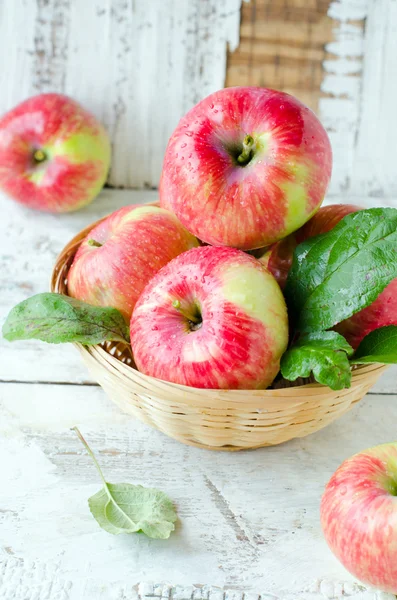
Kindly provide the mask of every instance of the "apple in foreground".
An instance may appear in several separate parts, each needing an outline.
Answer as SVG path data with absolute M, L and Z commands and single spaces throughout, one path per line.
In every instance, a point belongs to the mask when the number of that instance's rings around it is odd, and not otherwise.
M 57 213 L 76 210 L 90 203 L 101 190 L 106 179 L 110 163 L 110 142 L 103 127 L 96 118 L 72 99 L 61 94 L 50 93 L 34 96 L 23 102 L 7 113 L 0 120 L 0 189 L 17 201 L 32 208 Z
M 327 133 L 313 112 L 291 95 L 269 89 L 256 87 L 236 87 L 223 89 L 202 100 L 183 117 L 169 140 L 165 155 L 160 186 L 160 201 L 162 206 L 173 211 L 185 226 L 200 239 L 212 245 L 223 245 L 248 250 L 266 246 L 284 237 L 304 224 L 316 211 L 322 203 L 330 179 L 332 164 L 332 153 Z
M 293 253 L 297 245 L 309 238 L 330 231 L 346 215 L 362 210 L 359 206 L 347 204 L 324 206 L 300 229 L 283 240 L 276 243 L 259 259 L 276 278 L 281 288 L 285 287 L 289 270 L 292 264 Z M 397 325 L 397 279 L 394 279 L 381 293 L 373 303 L 336 326 L 335 329 L 344 336 L 351 345 L 356 349 L 364 337 L 374 330 L 389 325 Z
M 288 341 L 288 324 L 286 307 L 280 288 L 271 274 L 254 258 L 234 248 L 205 246 L 191 250 L 179 256 L 168 264 L 150 281 L 137 302 L 131 320 L 131 346 L 138 369 L 144 373 L 162 380 L 199 388 L 262 389 L 270 385 L 279 370 L 281 356 L 286 349 Z
M 199 245 L 199 241 L 183 227 L 174 214 L 164 209 L 152 205 L 125 206 L 109 216 L 95 227 L 80 245 L 68 274 L 68 295 L 97 306 L 109 306 L 119 309 L 128 322 L 135 304 L 140 294 L 150 279 L 165 265 L 179 254 Z
M 326 540 L 332 551 L 350 573 L 363 582 L 397 595 L 397 443 L 389 443 L 366 450 L 345 461 L 334 474 L 326 487 L 321 504 L 321 522 Z

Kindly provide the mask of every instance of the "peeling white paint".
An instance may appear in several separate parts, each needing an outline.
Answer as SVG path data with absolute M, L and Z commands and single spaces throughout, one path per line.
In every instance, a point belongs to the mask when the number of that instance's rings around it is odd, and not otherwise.
M 76 352 L 72 347 L 47 345 L 36 341 L 9 343 L 0 338 L 0 465 L 0 598 L 7 600 L 137 600 L 137 582 L 169 582 L 175 585 L 175 600 L 213 600 L 190 586 L 195 583 L 232 588 L 233 592 L 211 591 L 214 600 L 242 600 L 242 590 L 247 593 L 246 600 L 343 600 L 389 600 L 359 587 L 331 555 L 320 533 L 317 505 L 325 482 L 341 460 L 361 449 L 392 438 L 396 414 L 397 377 L 390 369 L 375 388 L 394 395 L 371 395 L 351 413 L 317 434 L 282 446 L 238 454 L 213 453 L 183 446 L 121 413 L 97 386 L 71 385 L 91 381 Z M 156 192 L 105 191 L 93 204 L 78 213 L 59 216 L 35 213 L 33 228 L 32 212 L 0 196 L 0 301 L 0 316 L 4 317 L 13 304 L 34 293 L 46 290 L 55 256 L 76 231 L 122 205 L 156 200 Z M 90 459 L 69 427 L 78 424 L 96 452 L 109 481 L 131 481 L 163 489 L 175 500 L 181 520 L 177 532 L 168 542 L 149 541 L 142 536 L 114 537 L 101 531 L 89 513 L 86 499 L 99 489 L 100 481 Z M 145 585 L 145 598 L 155 592 Z M 15 379 L 17 383 L 1 383 Z
M 327 44 L 326 49 L 334 58 L 323 63 L 325 73 L 321 88 L 326 96 L 320 100 L 320 115 L 329 132 L 334 154 L 334 165 L 330 196 L 343 194 L 347 201 L 353 195 L 370 199 L 375 198 L 385 205 L 397 205 L 395 201 L 389 200 L 397 195 L 397 179 L 394 152 L 397 135 L 396 103 L 397 99 L 397 6 L 395 0 L 339 0 L 331 2 L 328 15 L 335 20 L 334 41 Z
M 0 4 L 0 43 L 4 59 L 0 75 L 0 115 L 31 94 L 48 91 L 64 92 L 74 97 L 95 113 L 108 129 L 113 143 L 113 156 L 110 183 L 117 187 L 153 187 L 158 185 L 166 144 L 180 117 L 202 98 L 223 86 L 225 81 L 227 46 L 235 50 L 239 41 L 240 8 L 242 0 L 86 0 L 3 0 Z
M 70 386 L 37 384 L 33 392 L 31 384 L 0 384 L 1 429 L 0 442 L 0 463 L 3 469 L 0 484 L 0 599 L 12 600 L 140 600 L 136 595 L 173 600 L 213 600 L 240 600 L 245 592 L 247 600 L 390 600 L 392 596 L 370 591 L 356 582 L 333 557 L 322 536 L 318 515 L 318 507 L 324 484 L 343 459 L 361 449 L 393 437 L 397 412 L 396 395 L 369 396 L 351 412 L 324 430 L 306 438 L 277 447 L 242 453 L 215 453 L 187 447 L 120 413 L 99 388 L 89 387 L 71 391 Z M 87 499 L 100 488 L 100 480 L 92 462 L 69 426 L 76 421 L 96 453 L 108 480 L 133 482 L 164 489 L 176 503 L 180 520 L 175 534 L 167 541 L 150 540 L 142 536 L 112 536 L 101 530 L 88 511 Z M 227 588 L 226 595 L 220 590 L 194 587 L 197 583 Z M 149 582 L 168 583 L 166 587 L 153 585 Z

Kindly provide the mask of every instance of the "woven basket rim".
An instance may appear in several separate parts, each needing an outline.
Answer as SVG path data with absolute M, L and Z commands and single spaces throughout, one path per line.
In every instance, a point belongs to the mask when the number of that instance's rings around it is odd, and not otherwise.
M 298 390 L 306 394 L 308 390 L 315 390 L 316 396 L 319 390 L 323 390 L 328 393 L 333 391 L 338 393 L 351 390 L 354 384 L 359 384 L 361 379 L 374 371 L 386 369 L 388 366 L 381 363 L 372 363 L 365 365 L 359 365 L 352 370 L 352 384 L 350 388 L 344 388 L 340 390 L 332 390 L 327 386 L 316 382 L 282 388 L 252 389 L 233 389 L 199 388 L 178 384 L 150 376 L 143 373 L 131 365 L 125 364 L 116 357 L 111 355 L 103 348 L 99 345 L 87 346 L 80 344 L 74 344 L 82 352 L 89 352 L 94 358 L 97 353 L 97 359 L 111 364 L 112 366 L 120 368 L 120 363 L 126 369 L 133 372 L 135 376 L 140 378 L 144 381 L 151 385 L 158 383 L 181 391 L 187 393 L 194 393 L 207 396 L 212 393 L 217 396 L 222 395 L 239 398 L 248 394 L 252 397 L 262 397 L 268 395 L 273 397 L 276 395 L 285 395 L 294 396 Z M 95 348 L 95 352 L 91 351 Z
M 97 362 L 102 362 L 104 366 L 111 367 L 117 371 L 122 370 L 125 376 L 140 380 L 143 387 L 151 388 L 155 385 L 159 385 L 164 388 L 186 394 L 209 397 L 214 396 L 218 402 L 226 399 L 230 402 L 233 398 L 237 401 L 248 395 L 252 398 L 281 397 L 287 397 L 317 396 L 323 391 L 327 395 L 331 393 L 338 394 L 345 392 L 349 392 L 355 387 L 359 386 L 363 380 L 372 372 L 386 370 L 388 366 L 380 363 L 373 363 L 355 366 L 352 370 L 352 378 L 351 387 L 336 391 L 330 389 L 329 387 L 316 382 L 279 388 L 256 389 L 225 389 L 197 388 L 174 383 L 152 377 L 137 370 L 134 366 L 126 364 L 118 358 L 110 353 L 100 345 L 87 346 L 77 343 L 73 345 L 78 348 L 81 353 L 89 353 Z M 59 288 L 64 270 L 68 271 L 75 254 L 81 242 L 90 231 L 110 215 L 106 215 L 87 226 L 73 237 L 65 246 L 56 259 L 51 277 L 50 288 L 51 292 L 67 295 L 59 291 Z M 158 202 L 145 204 L 159 206 Z M 122 377 L 119 371 L 118 375 Z

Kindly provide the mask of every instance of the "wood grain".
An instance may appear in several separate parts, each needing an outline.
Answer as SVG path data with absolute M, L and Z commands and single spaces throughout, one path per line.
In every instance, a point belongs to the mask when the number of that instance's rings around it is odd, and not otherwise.
M 324 45 L 333 39 L 332 29 L 333 25 L 332 19 L 327 15 L 329 0 L 251 0 L 251 3 L 243 3 L 239 47 L 233 52 L 229 51 L 226 85 L 255 85 L 275 88 L 295 95 L 317 112 L 321 91 L 321 84 L 324 76 L 323 63 L 327 55 Z
M 69 93 L 89 108 L 105 125 L 112 139 L 113 157 L 109 186 L 152 189 L 158 185 L 166 143 L 180 117 L 202 98 L 225 85 L 257 85 L 273 87 L 292 93 L 318 112 L 329 133 L 334 151 L 334 171 L 329 193 L 334 197 L 342 195 L 349 201 L 351 195 L 369 197 L 385 204 L 396 203 L 397 179 L 392 148 L 397 135 L 397 121 L 394 117 L 397 94 L 396 76 L 397 70 L 397 10 L 395 0 L 249 0 L 150 0 L 93 0 L 89 2 L 74 0 L 3 0 L 0 4 L 0 50 L 5 58 L 0 74 L 0 114 L 32 94 L 48 91 Z
M 53 91 L 69 94 L 91 110 L 105 125 L 112 139 L 113 158 L 109 181 L 110 186 L 133 188 L 152 188 L 158 185 L 164 152 L 168 139 L 181 116 L 199 100 L 224 85 L 227 44 L 233 50 L 238 44 L 241 0 L 131 0 L 95 0 L 83 2 L 76 0 L 3 0 L 0 4 L 0 51 L 8 59 L 3 61 L 0 77 L 1 90 L 0 114 L 32 94 Z
M 0 488 L 0 597 L 15 600 L 86 600 L 136 598 L 138 581 L 169 582 L 162 598 L 168 598 L 173 584 L 179 583 L 177 600 L 191 600 L 186 590 L 192 583 L 207 582 L 229 591 L 213 600 L 241 600 L 241 589 L 247 594 L 262 594 L 262 600 L 321 600 L 325 598 L 357 600 L 389 600 L 390 596 L 379 596 L 358 585 L 332 556 L 322 537 L 318 516 L 318 507 L 324 484 L 342 460 L 355 452 L 393 437 L 397 410 L 396 396 L 370 396 L 350 413 L 317 434 L 273 448 L 227 455 L 186 447 L 123 415 L 109 402 L 98 387 L 71 389 L 61 385 L 0 384 L 0 460 L 3 467 Z M 175 534 L 167 542 L 150 540 L 142 536 L 112 536 L 100 530 L 88 511 L 87 498 L 101 487 L 94 466 L 70 427 L 75 424 L 79 426 L 96 453 L 108 480 L 134 482 L 157 487 L 167 492 L 176 503 L 180 520 Z M 208 588 L 201 592 L 197 591 L 192 600 L 208 600 Z
M 292 93 L 318 113 L 330 136 L 334 154 L 333 175 L 329 192 L 331 196 L 345 195 L 347 202 L 351 195 L 375 198 L 385 204 L 395 203 L 397 180 L 393 154 L 390 150 L 397 135 L 397 122 L 394 116 L 397 97 L 397 9 L 394 0 L 371 1 L 363 0 L 311 0 L 307 2 L 300 0 L 252 0 L 247 4 L 243 3 L 240 42 L 236 52 L 229 51 L 226 85 L 255 85 L 271 87 Z

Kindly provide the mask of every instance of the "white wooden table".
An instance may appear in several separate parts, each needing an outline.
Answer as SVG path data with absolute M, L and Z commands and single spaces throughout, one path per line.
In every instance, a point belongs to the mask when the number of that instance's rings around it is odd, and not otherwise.
M 311 600 L 347 598 L 351 600 L 389 600 L 393 596 L 369 590 L 355 582 L 327 549 L 319 524 L 319 501 L 326 481 L 344 458 L 366 447 L 396 438 L 397 406 L 396 370 L 391 368 L 370 394 L 351 412 L 321 432 L 277 447 L 242 453 L 217 453 L 186 447 L 121 413 L 90 378 L 73 347 L 29 342 L 8 343 L 0 339 L 0 600 L 124 600 L 155 596 L 199 600 L 252 600 L 261 594 L 262 600 Z M 47 291 L 52 264 L 64 244 L 85 225 L 124 204 L 152 200 L 156 192 L 104 191 L 94 204 L 79 213 L 59 217 L 30 212 L 0 196 L 0 316 L 2 321 L 11 306 L 32 294 Z M 101 485 L 93 465 L 70 428 L 77 423 L 99 458 L 108 480 L 136 482 L 165 490 L 175 501 L 180 519 L 175 534 L 167 541 L 154 541 L 140 535 L 112 536 L 101 530 L 89 512 L 87 500 Z

